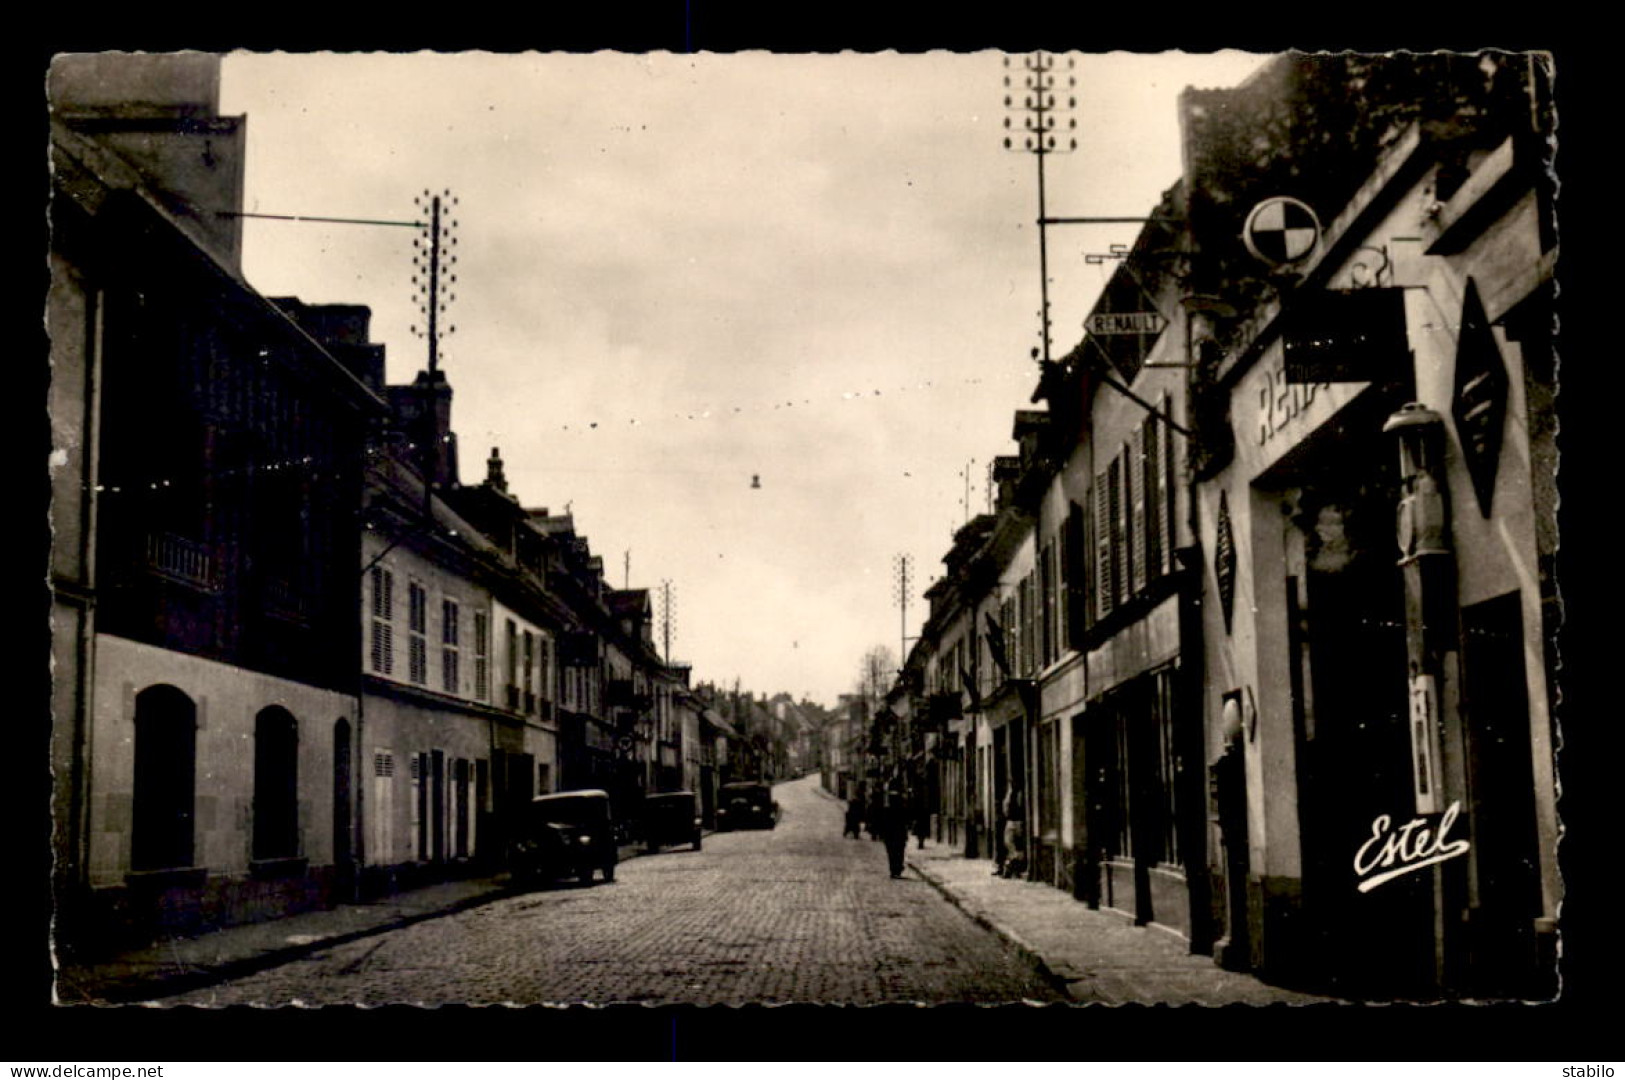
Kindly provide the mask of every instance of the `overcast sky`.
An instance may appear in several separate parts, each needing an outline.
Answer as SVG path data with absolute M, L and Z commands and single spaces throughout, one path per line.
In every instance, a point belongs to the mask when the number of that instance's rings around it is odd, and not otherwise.
M 424 188 L 456 194 L 458 277 L 442 367 L 452 385 L 463 483 L 480 482 L 491 447 L 500 446 L 511 491 L 528 507 L 569 508 L 614 585 L 674 590 L 672 660 L 694 664 L 694 678 L 833 702 L 856 683 L 862 654 L 876 644 L 898 650 L 904 629 L 896 599 L 894 557 L 913 558 L 906 635 L 916 635 L 953 531 L 971 514 L 987 509 L 986 465 L 1013 450 L 1010 423 L 1035 386 L 1039 287 L 1035 158 L 1004 150 L 1003 57 L 990 53 L 908 55 L 645 54 L 229 55 L 224 68 L 222 111 L 248 116 L 247 210 L 257 213 L 410 220 Z M 1057 216 L 1144 216 L 1180 174 L 1176 97 L 1184 86 L 1233 86 L 1263 62 L 1259 55 L 1074 55 L 1079 150 L 1047 159 L 1048 212 Z M 263 294 L 372 307 L 372 340 L 386 344 L 389 382 L 409 382 L 427 360 L 416 322 L 410 229 L 248 220 L 245 272 Z M 1107 271 L 1083 258 L 1134 238 L 1135 226 L 1055 226 L 1049 238 L 1055 356 L 1072 347 Z

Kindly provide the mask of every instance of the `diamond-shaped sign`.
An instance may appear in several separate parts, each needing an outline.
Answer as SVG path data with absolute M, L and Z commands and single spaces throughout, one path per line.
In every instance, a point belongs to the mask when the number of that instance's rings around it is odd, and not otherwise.
M 1473 279 L 1469 278 L 1466 287 L 1457 348 L 1452 411 L 1467 467 L 1482 514 L 1486 518 L 1490 517 L 1494 485 L 1498 467 L 1509 383 L 1508 375 Z
M 1217 533 L 1215 545 L 1214 568 L 1220 594 L 1221 608 L 1227 634 L 1231 631 L 1235 579 L 1237 559 L 1226 493 L 1221 488 L 1218 512 Z

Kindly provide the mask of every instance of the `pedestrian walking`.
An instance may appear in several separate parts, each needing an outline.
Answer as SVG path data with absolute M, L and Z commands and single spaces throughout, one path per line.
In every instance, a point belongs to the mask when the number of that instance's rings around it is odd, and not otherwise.
M 925 841 L 930 832 L 930 814 L 925 799 L 917 793 L 913 800 L 912 811 L 912 833 L 916 837 L 919 850 L 925 847 Z
M 886 792 L 882 814 L 881 830 L 887 854 L 890 876 L 897 879 L 902 876 L 908 837 L 908 819 L 903 792 L 893 789 Z

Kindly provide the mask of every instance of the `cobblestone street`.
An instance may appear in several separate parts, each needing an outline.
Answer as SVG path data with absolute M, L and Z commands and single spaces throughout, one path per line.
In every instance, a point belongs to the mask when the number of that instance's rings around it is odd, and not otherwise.
M 533 892 L 350 943 L 255 975 L 164 1000 L 166 1004 L 392 1004 L 611 1002 L 680 1003 L 819 1002 L 823 1003 L 1064 1001 L 1063 997 L 1000 939 L 975 924 L 918 877 L 888 878 L 884 850 L 878 842 L 842 838 L 840 805 L 819 793 L 812 776 L 775 789 L 783 810 L 777 829 L 708 835 L 700 852 L 676 849 L 623 862 L 614 882 Z

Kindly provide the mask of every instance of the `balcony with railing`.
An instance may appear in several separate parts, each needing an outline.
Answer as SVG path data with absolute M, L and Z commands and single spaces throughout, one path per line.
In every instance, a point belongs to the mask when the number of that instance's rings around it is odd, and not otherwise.
M 207 545 L 169 533 L 154 533 L 147 537 L 146 568 L 161 577 L 208 593 L 218 593 L 221 587 L 218 563 Z

